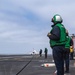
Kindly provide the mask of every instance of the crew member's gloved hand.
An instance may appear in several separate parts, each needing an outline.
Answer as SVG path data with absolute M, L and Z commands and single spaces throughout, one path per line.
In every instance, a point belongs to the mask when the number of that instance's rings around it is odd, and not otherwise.
M 52 33 L 48 33 L 47 36 L 49 37 L 51 34 Z

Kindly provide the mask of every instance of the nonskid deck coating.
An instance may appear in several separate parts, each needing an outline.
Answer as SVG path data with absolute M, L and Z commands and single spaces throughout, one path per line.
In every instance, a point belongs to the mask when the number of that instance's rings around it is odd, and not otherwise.
M 45 59 L 43 54 L 42 58 L 41 56 L 40 58 L 39 55 L 34 55 L 34 58 L 33 55 L 28 55 L 30 56 L 26 55 L 20 55 L 22 56 L 18 55 L 16 56 L 12 55 L 14 56 L 8 55 L 10 56 L 0 56 L 0 75 L 15 75 L 26 65 L 27 65 L 18 75 L 53 75 L 54 71 L 56 70 L 55 66 L 48 67 L 42 66 L 41 65 L 45 63 L 54 63 L 53 60 L 52 56 L 50 55 L 49 54 L 47 59 Z M 66 75 L 75 75 L 75 60 L 70 60 L 70 73 L 68 74 L 63 74 Z M 32 59 L 32 60 L 28 65 L 27 64 L 31 59 Z M 33 59 L 32 58 L 33 57 Z

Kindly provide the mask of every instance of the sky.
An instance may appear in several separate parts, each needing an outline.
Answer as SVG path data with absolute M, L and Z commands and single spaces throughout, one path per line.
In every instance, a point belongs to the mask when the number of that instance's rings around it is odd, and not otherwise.
M 47 34 L 51 29 L 52 22 L 51 21 L 52 17 L 56 14 L 62 15 L 61 16 L 63 20 L 63 23 L 66 28 L 69 32 L 69 34 L 74 34 L 75 28 L 75 0 L 0 0 L 0 54 L 28 54 L 32 52 L 34 50 L 36 50 L 38 53 L 40 49 L 42 49 L 44 54 L 44 49 L 47 48 L 48 48 L 48 53 L 51 54 L 52 54 L 52 49 L 51 49 L 49 44 L 49 40 L 47 36 Z

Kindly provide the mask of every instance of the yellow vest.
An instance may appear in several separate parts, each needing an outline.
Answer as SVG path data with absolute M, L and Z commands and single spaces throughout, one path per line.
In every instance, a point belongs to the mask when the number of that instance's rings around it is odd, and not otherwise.
M 70 53 L 74 52 L 73 48 L 74 47 L 70 46 Z

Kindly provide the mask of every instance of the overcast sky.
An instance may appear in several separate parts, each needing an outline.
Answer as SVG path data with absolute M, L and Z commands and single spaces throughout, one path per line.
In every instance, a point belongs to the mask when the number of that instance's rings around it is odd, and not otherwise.
M 49 40 L 47 36 L 47 33 L 50 31 L 52 23 L 51 24 L 51 19 L 53 16 L 53 15 L 57 14 L 61 15 L 62 19 L 63 17 L 63 22 L 64 26 L 68 29 L 69 33 L 70 34 L 75 33 L 75 0 L 0 0 L 0 54 L 27 54 L 33 51 L 34 48 L 37 52 L 41 49 L 43 49 L 43 52 L 45 47 L 49 48 L 48 49 L 48 51 L 51 55 L 52 52 L 50 51 L 52 51 L 49 45 Z

